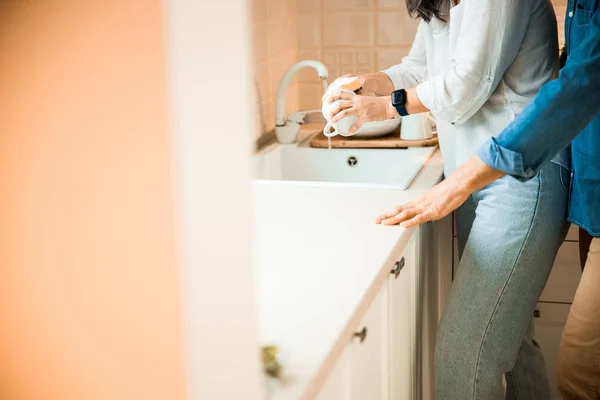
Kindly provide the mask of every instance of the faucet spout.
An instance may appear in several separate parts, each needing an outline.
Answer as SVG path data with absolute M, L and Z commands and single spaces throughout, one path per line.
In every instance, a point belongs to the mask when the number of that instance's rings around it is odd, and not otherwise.
M 311 67 L 315 69 L 323 83 L 324 90 L 327 90 L 327 85 L 328 71 L 324 64 L 320 62 L 312 60 L 305 60 L 297 63 L 288 70 L 282 79 L 277 92 L 275 108 L 275 123 L 276 127 L 282 127 L 286 125 L 285 114 L 285 96 L 291 81 L 298 71 L 306 67 Z

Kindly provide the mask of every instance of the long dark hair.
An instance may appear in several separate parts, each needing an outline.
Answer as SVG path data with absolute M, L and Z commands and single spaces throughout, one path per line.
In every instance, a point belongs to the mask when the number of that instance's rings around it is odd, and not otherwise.
M 412 18 L 418 17 L 422 18 L 424 21 L 429 22 L 434 18 L 435 18 L 441 21 L 446 21 L 446 17 L 448 12 L 451 0 L 406 0 L 406 3 L 409 14 Z

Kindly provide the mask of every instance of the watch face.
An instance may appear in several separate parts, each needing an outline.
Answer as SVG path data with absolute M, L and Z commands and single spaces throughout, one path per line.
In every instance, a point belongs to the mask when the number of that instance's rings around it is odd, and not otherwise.
M 392 105 L 395 106 L 401 106 L 405 105 L 406 101 L 406 91 L 404 90 L 397 90 L 392 93 Z

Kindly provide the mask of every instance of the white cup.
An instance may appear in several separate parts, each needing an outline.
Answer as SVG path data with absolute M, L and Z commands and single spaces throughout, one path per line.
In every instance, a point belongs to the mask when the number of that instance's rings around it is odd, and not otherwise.
M 404 140 L 423 140 L 431 138 L 433 135 L 432 122 L 432 118 L 429 112 L 423 113 L 405 116 L 401 118 L 401 131 L 400 138 Z
M 348 133 L 352 127 L 356 122 L 359 118 L 356 116 L 349 116 L 342 119 L 335 124 L 332 124 L 329 122 L 333 116 L 331 114 L 332 110 L 335 106 L 341 100 L 337 100 L 331 103 L 325 102 L 322 107 L 322 113 L 325 118 L 328 122 L 324 130 L 324 134 L 328 137 L 332 137 L 337 135 L 346 136 L 350 136 Z M 352 95 L 356 95 L 353 91 L 349 90 L 341 90 L 344 92 L 351 93 Z M 333 130 L 331 133 L 330 131 L 333 126 Z

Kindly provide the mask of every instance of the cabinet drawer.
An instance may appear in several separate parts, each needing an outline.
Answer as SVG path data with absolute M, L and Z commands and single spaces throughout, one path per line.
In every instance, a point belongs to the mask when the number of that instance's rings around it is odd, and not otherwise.
M 551 386 L 552 400 L 560 400 L 561 398 L 557 388 L 556 372 L 557 368 L 558 353 L 562 332 L 568 316 L 570 305 L 539 303 L 537 307 L 537 316 L 534 320 L 535 330 L 534 338 L 539 345 L 544 355 L 548 377 Z
M 553 302 L 558 302 L 571 303 L 574 297 L 581 275 L 578 244 L 577 242 L 565 242 L 560 248 L 547 283 L 545 288 L 540 298 L 540 301 Z

